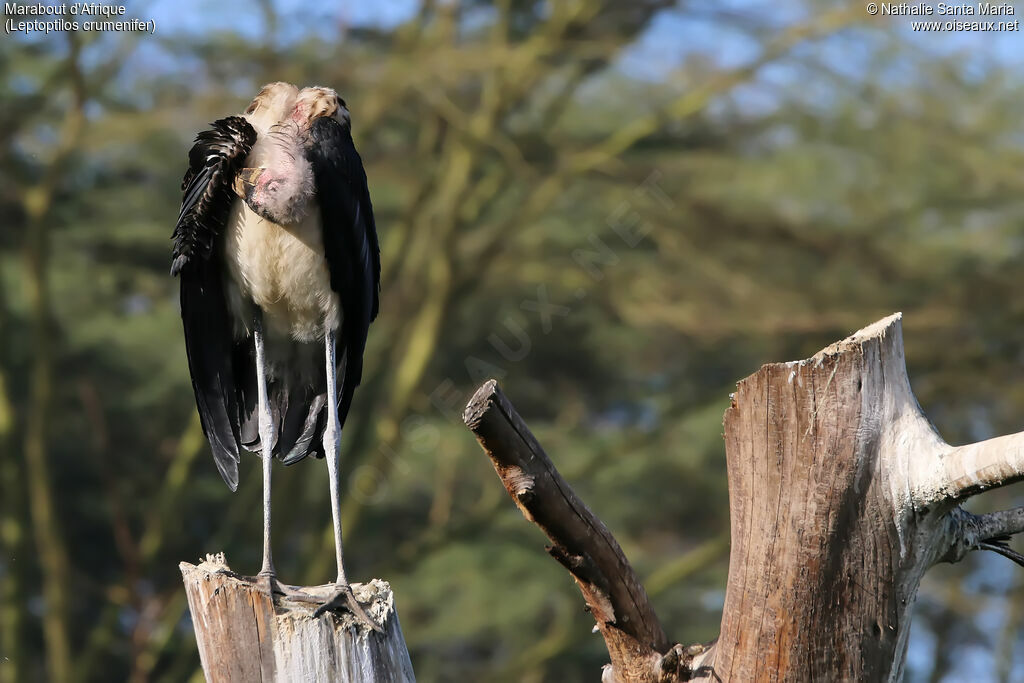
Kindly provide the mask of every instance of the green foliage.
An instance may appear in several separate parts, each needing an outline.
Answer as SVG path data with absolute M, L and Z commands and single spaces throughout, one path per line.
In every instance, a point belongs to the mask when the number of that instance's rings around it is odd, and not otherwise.
M 645 578 L 668 566 L 653 598 L 671 637 L 683 641 L 714 637 L 727 565 L 728 502 L 720 423 L 733 384 L 763 363 L 800 358 L 893 310 L 904 310 L 910 378 L 927 413 L 951 443 L 1018 429 L 1024 407 L 1021 254 L 1024 80 L 995 59 L 972 64 L 919 46 L 896 28 L 824 22 L 822 3 L 805 3 L 807 33 L 701 7 L 702 29 L 744 33 L 764 56 L 762 68 L 728 70 L 699 50 L 653 79 L 623 67 L 622 54 L 653 38 L 652 23 L 696 11 L 698 5 L 612 0 L 586 3 L 424 3 L 423 15 L 391 28 L 360 28 L 337 36 L 289 14 L 287 33 L 254 41 L 242 31 L 154 37 L 83 36 L 77 61 L 65 36 L 0 42 L 0 223 L 0 516 L 1 651 L 0 680 L 45 679 L 44 615 L 64 624 L 79 680 L 186 681 L 199 666 L 176 565 L 220 549 L 240 573 L 257 571 L 260 533 L 258 462 L 246 457 L 234 497 L 222 485 L 197 427 L 177 312 L 177 283 L 168 276 L 170 241 L 189 138 L 212 119 L 241 109 L 263 81 L 334 85 L 348 102 L 370 182 L 383 248 L 382 316 L 371 330 L 364 381 L 342 440 L 347 554 L 355 580 L 381 576 L 395 585 L 403 627 L 420 680 L 595 680 L 606 656 L 571 582 L 511 504 L 458 414 L 479 381 L 496 375 L 568 480 L 610 527 Z M 995 623 L 1009 635 L 979 635 L 1003 671 L 1014 665 L 1021 611 L 992 611 L 1021 582 L 1019 575 L 973 600 L 942 599 L 992 573 L 987 559 L 931 578 L 910 662 L 912 677 L 930 675 L 927 646 L 958 653 L 957 633 L 944 622 Z M 325 582 L 333 565 L 324 463 L 275 469 L 275 544 L 279 573 L 286 582 Z M 23 449 L 38 396 L 29 371 L 41 342 L 29 322 L 40 313 L 45 318 L 53 380 L 44 444 L 59 538 L 71 562 L 66 614 L 46 613 L 38 578 L 52 546 L 32 535 L 33 499 Z M 39 228 L 47 231 L 49 302 L 33 304 L 25 246 Z M 856 75 L 836 64 L 834 49 L 859 44 Z M 163 68 L 132 68 L 131 56 L 156 45 Z M 61 137 L 76 110 L 85 116 L 79 136 Z M 79 71 L 85 101 L 74 99 Z

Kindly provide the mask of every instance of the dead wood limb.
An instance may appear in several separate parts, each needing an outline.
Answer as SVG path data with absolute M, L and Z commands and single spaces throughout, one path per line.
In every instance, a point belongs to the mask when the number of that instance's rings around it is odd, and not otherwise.
M 992 438 L 979 442 L 951 448 L 942 457 L 942 466 L 920 480 L 924 493 L 938 492 L 938 498 L 961 500 L 986 490 L 1011 484 L 1024 480 L 1024 431 Z
M 947 550 L 938 552 L 938 561 L 954 563 L 960 561 L 970 552 L 976 550 L 987 550 L 999 553 L 1024 567 L 1024 556 L 1008 548 L 1006 544 L 1010 536 L 1024 532 L 1024 507 L 977 515 L 956 506 L 946 517 L 947 528 L 943 537 Z
M 1024 506 L 1001 511 L 977 515 L 979 539 L 983 540 L 990 538 L 1016 534 L 1024 531 Z
M 463 418 L 489 456 L 505 488 L 525 517 L 539 527 L 552 540 L 548 552 L 572 574 L 605 640 L 611 659 L 611 678 L 623 681 L 659 681 L 662 655 L 670 652 L 670 644 L 639 580 L 612 534 L 575 494 L 560 474 L 494 380 L 490 380 L 477 391 L 466 408 Z

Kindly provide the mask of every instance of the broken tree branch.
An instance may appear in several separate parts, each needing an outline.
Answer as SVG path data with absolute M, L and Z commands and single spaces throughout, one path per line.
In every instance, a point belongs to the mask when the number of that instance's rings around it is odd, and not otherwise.
M 985 490 L 999 487 L 1024 480 L 1024 432 L 1019 432 L 953 448 L 943 459 L 942 476 L 944 480 L 941 485 L 947 496 L 957 500 L 962 500 Z
M 527 519 L 544 531 L 552 543 L 547 551 L 572 574 L 606 642 L 614 676 L 621 681 L 654 681 L 663 654 L 669 650 L 669 642 L 639 580 L 612 534 L 575 494 L 560 474 L 493 379 L 476 391 L 462 417 L 491 459 L 497 473 L 509 494 Z
M 973 514 L 958 507 L 949 512 L 948 518 L 948 529 L 945 536 L 948 549 L 937 561 L 954 563 L 963 559 L 968 552 L 975 550 L 987 550 L 996 552 L 1024 566 L 1024 557 L 1006 547 L 1005 542 L 1010 536 L 1024 531 L 1024 506 L 1002 511 L 978 515 Z
M 1024 507 L 1018 507 L 1012 509 L 979 515 L 975 516 L 978 521 L 978 533 L 981 540 L 985 539 L 1016 534 L 1024 531 Z

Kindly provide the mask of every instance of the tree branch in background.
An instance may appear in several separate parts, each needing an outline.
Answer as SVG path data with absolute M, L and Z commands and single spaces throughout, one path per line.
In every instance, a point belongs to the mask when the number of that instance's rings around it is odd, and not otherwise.
M 50 214 L 53 198 L 64 172 L 66 161 L 77 145 L 84 122 L 85 91 L 84 80 L 79 64 L 80 50 L 77 34 L 68 32 L 69 55 L 67 60 L 73 102 L 65 118 L 58 146 L 39 184 L 26 190 L 23 197 L 23 207 L 28 219 L 24 259 L 34 353 L 31 371 L 24 447 L 30 508 L 42 573 L 43 594 L 46 606 L 42 619 L 47 651 L 47 666 L 50 679 L 58 683 L 71 680 L 71 653 L 67 629 L 68 585 L 68 556 L 59 528 L 48 464 L 47 439 L 50 406 L 52 394 L 51 306 L 48 281 Z
M 24 545 L 24 475 L 19 457 L 1 457 L 0 462 L 0 550 L 0 566 L 4 567 L 0 575 L 0 653 L 22 653 L 22 628 L 26 597 L 23 591 L 23 562 L 19 562 Z M 0 357 L 0 453 L 10 453 L 13 445 L 14 409 L 7 390 L 7 365 Z M 19 683 L 28 677 L 21 657 L 8 658 L 0 667 L 0 683 Z M 0 272 L 0 339 L 9 339 L 7 304 L 3 283 L 3 274 Z
M 386 364 L 394 369 L 386 406 L 376 426 L 377 438 L 386 450 L 398 440 L 398 430 L 438 345 L 445 318 L 450 312 L 454 299 L 456 249 L 452 246 L 466 222 L 465 203 L 477 186 L 475 174 L 486 159 L 485 148 L 474 141 L 489 138 L 500 126 L 504 116 L 521 103 L 528 92 L 528 86 L 547 74 L 538 62 L 547 41 L 567 40 L 566 31 L 591 15 L 583 4 L 568 8 L 559 5 L 537 33 L 516 47 L 517 60 L 524 62 L 516 87 L 499 87 L 501 76 L 496 70 L 485 72 L 479 85 L 483 94 L 478 109 L 465 121 L 471 136 L 459 135 L 447 139 L 438 165 L 436 192 L 428 194 L 422 212 L 412 218 L 421 224 L 411 234 L 425 242 L 405 246 L 406 261 L 401 267 L 411 288 L 419 287 L 415 295 L 423 301 L 402 331 L 394 336 L 400 341 L 391 347 L 393 362 Z M 358 526 L 364 506 L 358 498 L 350 496 L 343 502 L 342 515 L 353 528 Z M 308 567 L 308 581 L 314 581 L 327 569 L 330 554 L 322 551 Z M 380 473 L 389 473 L 394 461 L 380 458 L 381 448 L 371 452 L 367 461 Z M 504 35 L 491 36 L 500 46 L 505 43 Z M 330 540 L 331 528 L 324 528 L 324 538 Z

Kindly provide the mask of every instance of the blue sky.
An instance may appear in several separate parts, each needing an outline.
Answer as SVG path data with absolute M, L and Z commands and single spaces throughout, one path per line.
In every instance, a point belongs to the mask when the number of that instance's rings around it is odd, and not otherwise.
M 635 69 L 654 68 L 659 71 L 676 66 L 687 54 L 715 55 L 723 65 L 735 66 L 752 57 L 756 44 L 737 30 L 721 31 L 721 24 L 701 17 L 702 10 L 697 9 L 686 13 L 665 12 L 655 21 L 633 55 Z M 227 3 L 210 0 L 156 0 L 148 5 L 129 7 L 128 14 L 143 19 L 156 19 L 159 34 L 166 35 L 179 32 L 196 33 L 234 29 L 255 37 L 263 35 L 263 25 L 256 4 L 250 1 Z M 273 0 L 283 15 L 294 18 L 295 22 L 283 22 L 284 38 L 289 39 L 288 25 L 294 26 L 294 34 L 316 29 L 329 36 L 345 26 L 392 26 L 412 16 L 419 4 L 418 0 L 345 0 L 330 8 L 292 0 Z M 1005 64 L 1024 65 L 1024 32 L 957 32 L 915 33 L 911 27 L 912 17 L 879 17 L 874 18 L 875 26 L 892 26 L 908 41 L 939 54 L 988 55 Z M 716 11 L 730 11 L 738 17 L 755 20 L 764 25 L 781 27 L 807 18 L 807 2 L 763 0 L 722 0 L 714 5 Z M 1006 19 L 1022 19 L 1023 5 L 1015 15 Z
M 657 82 L 673 78 L 673 73 L 690 57 L 698 56 L 704 62 L 724 68 L 740 67 L 758 58 L 764 40 L 749 33 L 753 30 L 770 35 L 784 31 L 789 26 L 809 20 L 813 11 L 829 11 L 836 3 L 787 0 L 718 0 L 715 4 L 692 2 L 683 10 L 666 11 L 657 16 L 641 39 L 624 53 L 618 66 L 632 77 Z M 796 48 L 792 54 L 823 64 L 853 84 L 863 78 L 883 78 L 891 86 L 919 78 L 918 71 L 932 59 L 954 57 L 968 73 L 983 73 L 996 66 L 1016 71 L 1024 66 L 1024 34 L 1017 32 L 913 32 L 912 17 L 879 16 L 871 20 L 864 9 L 865 24 Z M 346 0 L 335 5 L 302 3 L 297 0 L 272 0 L 280 12 L 277 41 L 287 44 L 313 32 L 329 40 L 343 39 L 345 28 L 373 26 L 387 29 L 415 15 L 420 0 Z M 179 33 L 196 34 L 237 31 L 258 40 L 266 39 L 265 27 L 256 3 L 225 3 L 208 0 L 154 0 L 150 5 L 129 7 L 129 16 L 157 21 L 157 33 L 165 39 Z M 764 67 L 755 82 L 737 88 L 734 95 L 748 111 L 774 108 L 781 97 L 792 96 L 794 85 L 807 82 L 808 72 L 789 60 Z M 148 73 L 201 70 L 200 65 L 169 59 L 158 42 L 143 40 L 133 65 Z M 909 43 L 917 48 L 916 55 L 906 53 L 879 72 L 877 60 L 887 41 Z M 818 91 L 807 90 L 806 96 L 831 101 L 835 96 L 818 78 Z M 1010 19 L 1020 19 L 1023 8 Z M 865 30 L 890 27 L 891 31 Z
M 722 67 L 738 67 L 756 58 L 762 42 L 751 38 L 739 25 L 749 24 L 771 33 L 807 19 L 810 11 L 827 11 L 834 3 L 787 0 L 720 0 L 713 4 L 690 2 L 685 11 L 665 11 L 656 18 L 639 42 L 625 53 L 619 65 L 632 76 L 655 81 L 665 79 L 688 58 L 694 55 Z M 313 32 L 331 40 L 344 35 L 344 28 L 372 26 L 391 27 L 414 16 L 420 0 L 345 0 L 336 4 L 316 4 L 290 0 L 272 0 L 280 13 L 278 40 L 287 44 Z M 260 41 L 267 34 L 256 2 L 218 2 L 214 0 L 153 0 L 148 3 L 127 3 L 126 18 L 155 19 L 158 36 L 165 40 L 181 33 L 192 35 L 236 31 Z M 923 58 L 955 56 L 965 64 L 982 69 L 995 65 L 1013 68 L 1024 67 L 1024 32 L 914 32 L 911 27 L 912 17 L 875 17 L 873 26 L 893 28 L 895 38 L 918 47 Z M 853 29 L 805 48 L 837 71 L 854 77 L 872 55 L 882 32 Z M 190 66 L 165 59 L 166 53 L 157 41 L 142 39 L 139 60 L 147 71 L 172 71 Z M 801 78 L 790 69 L 773 67 L 777 71 L 768 77 L 792 81 Z M 729 23 L 711 15 L 732 14 Z M 1021 19 L 1024 6 L 1014 16 L 1005 19 Z M 913 69 L 898 78 L 913 77 Z
M 722 22 L 699 16 L 702 11 L 730 11 L 739 19 L 782 31 L 786 25 L 807 19 L 807 6 L 830 6 L 834 3 L 782 0 L 718 0 L 714 3 L 693 2 L 687 12 L 665 12 L 656 18 L 638 44 L 627 51 L 619 66 L 632 75 L 654 81 L 665 78 L 688 58 L 696 54 L 718 66 L 737 67 L 754 60 L 762 44 L 738 28 L 724 28 Z M 983 69 L 998 65 L 1020 74 L 1024 63 L 1024 32 L 912 32 L 912 17 L 876 17 L 871 25 L 891 29 L 894 37 L 920 49 L 920 63 L 926 63 L 930 55 L 940 57 L 954 56 L 962 64 Z M 166 39 L 182 33 L 193 35 L 233 30 L 260 40 L 266 31 L 255 1 L 227 3 L 208 0 L 154 0 L 149 3 L 127 3 L 127 17 L 156 21 L 158 36 Z M 418 7 L 418 0 L 347 0 L 329 7 L 292 0 L 274 0 L 282 15 L 280 40 L 290 42 L 312 31 L 331 38 L 341 35 L 344 27 L 377 26 L 387 28 L 410 18 Z M 866 62 L 874 58 L 883 33 L 850 29 L 805 49 L 840 73 L 854 79 L 866 73 Z M 192 65 L 169 59 L 157 42 L 141 39 L 142 50 L 133 60 L 137 68 L 174 71 L 189 70 Z M 934 644 L 918 619 L 908 661 L 922 669 L 935 657 Z M 801 74 L 790 65 L 768 67 L 762 74 L 761 94 L 771 93 L 771 83 L 793 84 Z M 972 648 L 963 662 L 964 672 L 991 669 L 992 652 L 985 648 Z M 1017 581 L 1008 562 L 994 557 L 986 559 L 981 576 Z M 997 630 L 1004 615 L 996 599 L 985 614 L 986 626 Z M 913 79 L 916 71 L 893 63 L 887 72 L 897 79 Z M 1024 0 L 1014 16 L 1005 18 L 1024 20 Z

